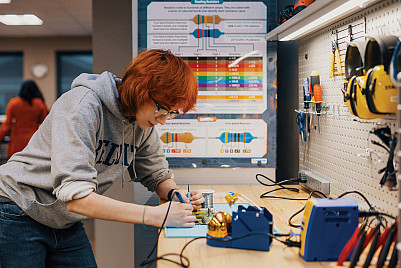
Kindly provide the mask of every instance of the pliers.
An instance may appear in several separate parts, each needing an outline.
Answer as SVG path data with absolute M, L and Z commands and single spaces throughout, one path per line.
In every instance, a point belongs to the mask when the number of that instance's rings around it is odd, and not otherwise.
M 337 41 L 332 40 L 332 51 L 331 55 L 330 66 L 329 77 L 331 78 L 334 76 L 339 76 L 343 75 L 341 63 L 341 58 L 339 50 Z

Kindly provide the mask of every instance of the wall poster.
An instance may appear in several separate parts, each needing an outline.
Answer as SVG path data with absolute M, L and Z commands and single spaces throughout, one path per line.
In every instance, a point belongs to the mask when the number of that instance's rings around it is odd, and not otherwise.
M 156 127 L 165 153 L 171 168 L 230 167 L 260 167 L 275 168 L 276 160 L 276 50 L 275 43 L 265 42 L 265 35 L 270 24 L 275 22 L 275 1 L 233 1 L 211 0 L 173 1 L 138 1 L 138 17 L 139 49 L 168 49 L 188 63 L 198 77 L 199 89 L 196 111 L 167 121 L 165 125 Z

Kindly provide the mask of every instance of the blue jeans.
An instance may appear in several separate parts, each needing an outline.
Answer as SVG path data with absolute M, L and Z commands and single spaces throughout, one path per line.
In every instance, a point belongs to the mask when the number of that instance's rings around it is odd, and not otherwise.
M 54 229 L 39 223 L 29 217 L 13 202 L 7 203 L 0 203 L 0 268 L 51 267 L 97 267 L 93 252 L 82 223 L 78 222 L 71 227 L 64 229 Z

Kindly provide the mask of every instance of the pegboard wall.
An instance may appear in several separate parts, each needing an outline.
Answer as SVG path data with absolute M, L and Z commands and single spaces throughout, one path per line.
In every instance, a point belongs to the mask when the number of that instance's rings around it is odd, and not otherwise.
M 367 120 L 351 115 L 346 104 L 343 103 L 344 76 L 329 77 L 332 42 L 334 35 L 337 35 L 343 73 L 346 49 L 349 38 L 348 29 L 352 26 L 353 39 L 365 40 L 365 36 L 393 35 L 401 38 L 401 0 L 387 0 L 378 3 L 321 30 L 299 39 L 299 110 L 303 110 L 303 79 L 310 76 L 311 72 L 315 70 L 319 72 L 322 91 L 322 112 L 321 116 L 312 115 L 313 126 L 310 132 L 309 140 L 305 144 L 300 137 L 299 145 L 300 169 L 310 170 L 320 176 L 330 180 L 330 196 L 335 197 L 347 191 L 355 190 L 363 193 L 376 209 L 397 216 L 398 192 L 381 186 L 379 182 L 382 176 L 377 172 L 385 166 L 388 158 L 387 152 L 378 146 L 372 144 L 371 140 L 380 140 L 374 135 L 368 133 L 375 128 L 389 125 L 393 134 L 397 128 L 398 124 L 396 115 L 388 115 L 383 118 Z M 368 207 L 358 195 L 352 195 L 358 202 L 363 209 Z M 396 163 L 396 168 L 401 165 Z

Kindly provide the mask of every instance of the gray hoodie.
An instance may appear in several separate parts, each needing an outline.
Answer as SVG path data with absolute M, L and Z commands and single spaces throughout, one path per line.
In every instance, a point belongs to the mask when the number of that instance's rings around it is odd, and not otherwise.
M 59 229 L 66 228 L 87 217 L 68 211 L 66 207 L 67 201 L 84 197 L 93 191 L 100 194 L 104 193 L 116 180 L 122 180 L 124 171 L 128 169 L 131 179 L 140 182 L 151 191 L 154 191 L 159 183 L 172 177 L 172 173 L 164 156 L 161 151 L 159 139 L 153 127 L 143 131 L 136 123 L 129 123 L 127 119 L 123 117 L 119 110 L 117 100 L 118 94 L 113 74 L 105 72 L 100 75 L 90 74 L 82 74 L 73 81 L 71 90 L 61 96 L 53 105 L 51 111 L 29 142 L 24 150 L 13 155 L 6 164 L 0 166 L 0 195 L 11 199 L 26 213 L 35 220 L 50 227 Z

